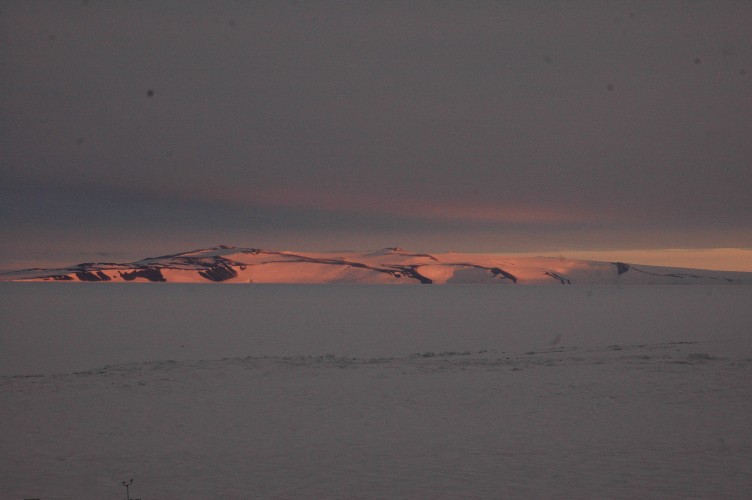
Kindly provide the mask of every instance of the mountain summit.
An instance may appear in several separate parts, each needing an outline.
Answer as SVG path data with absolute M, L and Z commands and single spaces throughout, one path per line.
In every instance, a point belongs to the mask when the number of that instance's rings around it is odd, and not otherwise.
M 437 253 L 417 253 L 394 247 L 374 251 L 308 252 L 277 251 L 252 248 L 239 248 L 222 245 L 216 247 L 145 259 L 128 263 L 83 263 L 60 269 L 30 269 L 0 274 L 0 281 L 175 282 L 272 283 L 322 284 L 333 283 L 370 284 L 565 284 L 752 284 L 752 273 L 712 271 L 637 265 L 618 262 L 613 263 L 542 257 L 511 257 L 493 254 Z

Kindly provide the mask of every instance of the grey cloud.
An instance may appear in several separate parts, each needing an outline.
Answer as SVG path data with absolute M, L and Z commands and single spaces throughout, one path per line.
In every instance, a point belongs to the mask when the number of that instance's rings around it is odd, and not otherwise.
M 0 11 L 0 64 L 6 77 L 0 84 L 1 178 L 6 186 L 75 186 L 98 207 L 89 218 L 108 215 L 91 192 L 121 190 L 131 213 L 146 212 L 141 198 L 161 193 L 188 201 L 196 193 L 242 187 L 251 190 L 292 186 L 382 197 L 386 203 L 408 197 L 432 203 L 470 201 L 508 206 L 527 205 L 600 214 L 601 222 L 568 229 L 588 242 L 596 230 L 600 240 L 624 241 L 643 233 L 645 245 L 659 244 L 663 232 L 697 232 L 697 239 L 722 238 L 732 242 L 750 226 L 752 203 L 747 186 L 752 185 L 749 104 L 752 51 L 752 7 L 742 3 L 720 2 L 477 3 L 411 2 L 316 3 L 252 2 L 51 3 L 4 2 Z M 374 214 L 367 216 L 264 208 L 262 220 L 293 231 L 302 226 L 338 231 L 395 231 L 415 226 L 449 234 L 459 230 L 448 223 Z M 195 212 L 205 214 L 207 227 L 228 216 L 220 194 L 213 205 L 195 196 Z M 546 244 L 540 232 L 552 235 L 550 245 L 561 240 L 545 225 L 524 230 L 535 245 Z M 479 231 L 511 231 L 509 225 L 477 223 L 466 227 Z M 261 213 L 251 199 L 234 207 L 238 214 Z M 168 223 L 178 232 L 181 220 Z

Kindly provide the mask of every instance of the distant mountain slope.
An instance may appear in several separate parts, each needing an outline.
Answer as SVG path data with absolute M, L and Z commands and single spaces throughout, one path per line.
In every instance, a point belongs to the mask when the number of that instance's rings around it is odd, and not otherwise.
M 84 263 L 61 269 L 30 269 L 0 274 L 0 281 L 176 282 L 275 283 L 321 284 L 326 283 L 377 284 L 549 284 L 752 284 L 752 273 L 699 270 L 540 257 L 534 258 L 506 257 L 502 255 L 449 253 L 437 254 L 416 253 L 397 248 L 363 252 L 294 252 L 223 246 L 162 256 L 129 263 Z

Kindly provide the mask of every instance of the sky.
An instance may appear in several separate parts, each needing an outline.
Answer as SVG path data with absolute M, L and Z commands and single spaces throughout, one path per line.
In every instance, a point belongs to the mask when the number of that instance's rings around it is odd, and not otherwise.
M 398 246 L 416 250 L 606 256 L 629 252 L 637 258 L 683 256 L 682 266 L 752 270 L 752 3 L 740 1 L 513 1 L 293 2 L 93 1 L 0 1 L 0 268 L 43 263 L 125 260 L 223 244 L 263 248 L 309 250 L 366 249 Z

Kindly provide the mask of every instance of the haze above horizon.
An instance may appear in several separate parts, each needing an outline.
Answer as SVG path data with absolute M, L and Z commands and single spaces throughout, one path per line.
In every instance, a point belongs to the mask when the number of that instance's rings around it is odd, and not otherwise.
M 0 269 L 109 259 L 126 261 L 224 242 L 303 251 L 380 248 L 395 244 L 418 251 L 544 255 L 721 270 L 752 271 L 752 140 L 752 4 L 725 2 L 579 2 L 531 4 L 410 2 L 382 3 L 326 3 L 161 1 L 150 3 L 57 3 L 0 1 L 0 260 Z

